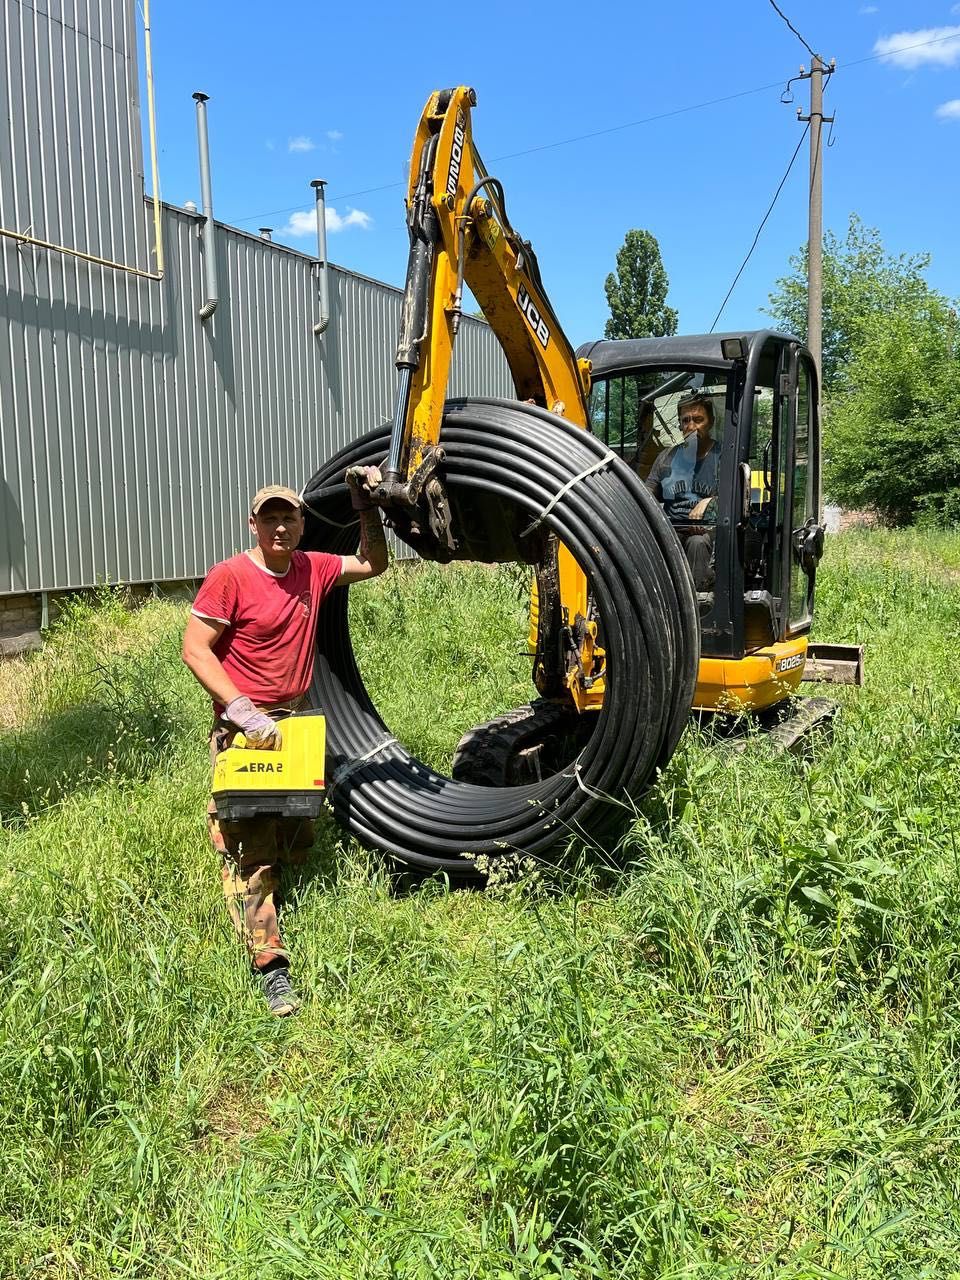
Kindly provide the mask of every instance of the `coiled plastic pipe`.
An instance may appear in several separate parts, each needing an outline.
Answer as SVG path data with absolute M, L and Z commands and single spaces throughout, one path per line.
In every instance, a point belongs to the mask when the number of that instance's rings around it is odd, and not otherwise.
M 605 843 L 628 823 L 636 802 L 675 749 L 690 710 L 698 665 L 699 623 L 692 578 L 678 540 L 649 493 L 627 465 L 590 434 L 544 411 L 512 401 L 467 399 L 447 403 L 441 438 L 446 455 L 441 474 L 454 506 L 459 489 L 481 489 L 515 504 L 534 521 L 571 480 L 544 520 L 571 551 L 588 577 L 600 616 L 607 664 L 605 701 L 590 739 L 573 764 L 535 784 L 504 788 L 483 787 L 443 777 L 393 741 L 364 687 L 350 643 L 346 590 L 336 591 L 320 611 L 312 703 L 327 716 L 327 794 L 340 823 L 362 842 L 419 871 L 443 871 L 455 879 L 473 874 L 473 858 L 519 853 L 549 860 L 549 850 L 572 836 Z M 350 554 L 356 549 L 357 531 L 342 473 L 347 466 L 380 464 L 388 449 L 389 429 L 384 427 L 346 446 L 316 473 L 303 492 L 308 509 L 303 547 Z M 582 477 L 582 473 L 606 456 L 607 466 Z

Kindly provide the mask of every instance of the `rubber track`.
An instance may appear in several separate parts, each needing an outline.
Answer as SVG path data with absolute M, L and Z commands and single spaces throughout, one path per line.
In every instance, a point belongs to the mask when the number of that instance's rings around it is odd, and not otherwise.
M 538 700 L 471 728 L 463 735 L 455 752 L 451 768 L 453 778 L 486 786 L 502 786 L 514 754 L 533 740 L 539 740 L 545 733 L 576 713 L 558 703 Z
M 602 622 L 607 658 L 607 694 L 594 732 L 573 766 L 534 784 L 507 788 L 481 787 L 443 777 L 394 742 L 363 685 L 350 643 L 346 590 L 336 590 L 320 612 L 311 703 L 327 715 L 327 795 L 341 824 L 361 841 L 420 871 L 443 870 L 453 877 L 470 873 L 473 856 L 520 852 L 543 858 L 573 835 L 607 844 L 620 830 L 656 772 L 672 756 L 690 711 L 698 664 L 699 622 L 692 580 L 681 547 L 655 501 L 629 467 L 619 459 L 579 480 L 581 473 L 606 455 L 605 446 L 590 434 L 542 410 L 505 400 L 448 401 L 440 440 L 446 452 L 442 475 L 454 502 L 459 488 L 482 489 L 518 504 L 534 520 L 568 481 L 577 480 L 554 505 L 545 523 L 567 545 L 589 577 Z M 383 462 L 390 435 L 386 426 L 345 447 L 315 474 L 303 494 L 310 509 L 303 546 L 342 554 L 355 551 L 358 531 L 342 476 L 346 466 Z M 418 683 L 411 672 L 410 697 L 429 697 L 429 677 Z

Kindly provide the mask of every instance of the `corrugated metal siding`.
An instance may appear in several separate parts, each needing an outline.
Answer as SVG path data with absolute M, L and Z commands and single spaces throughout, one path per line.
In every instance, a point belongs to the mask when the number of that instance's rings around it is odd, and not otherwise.
M 38 238 L 149 269 L 148 244 L 140 211 L 143 192 L 134 8 L 128 0 L 2 0 L 0 7 L 0 101 L 4 106 L 0 153 L 0 224 L 14 230 L 30 229 Z
M 211 563 L 245 544 L 249 493 L 268 480 L 302 483 L 323 459 L 348 440 L 389 418 L 394 398 L 394 359 L 400 291 L 332 267 L 330 327 L 319 339 L 312 331 L 318 312 L 315 263 L 307 256 L 228 228 L 218 226 L 217 245 L 221 300 L 214 317 L 203 325 L 196 314 L 204 300 L 199 218 L 168 206 L 162 211 L 166 275 L 159 284 L 0 238 L 0 316 L 7 322 L 0 334 L 0 593 L 199 577 Z M 2 225 L 140 267 L 150 267 L 150 209 L 143 204 L 133 5 L 123 1 L 0 0 L 3 16 L 0 103 L 6 104 L 6 147 L 0 147 L 0 218 Z M 458 343 L 451 393 L 510 395 L 512 385 L 501 353 L 486 325 L 465 318 Z

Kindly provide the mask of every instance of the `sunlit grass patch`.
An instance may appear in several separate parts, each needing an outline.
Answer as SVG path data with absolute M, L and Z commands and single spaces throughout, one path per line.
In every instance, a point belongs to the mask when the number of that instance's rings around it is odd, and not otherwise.
M 691 730 L 624 839 L 619 868 L 580 848 L 566 866 L 501 884 L 494 893 L 448 893 L 439 880 L 400 889 L 381 864 L 326 820 L 304 873 L 288 879 L 285 929 L 306 1003 L 298 1019 L 270 1020 L 227 925 L 217 868 L 205 840 L 207 701 L 178 660 L 182 607 L 153 601 L 131 616 L 107 600 L 68 621 L 25 665 L 17 722 L 0 743 L 4 912 L 0 918 L 0 1275 L 63 1278 L 443 1277 L 688 1278 L 952 1277 L 960 1273 L 958 1108 L 960 857 L 955 778 L 960 739 L 958 538 L 872 533 L 831 539 L 820 578 L 818 636 L 866 643 L 867 686 L 835 691 L 844 705 L 834 732 L 805 759 L 774 757 L 760 740 L 739 756 Z M 401 568 L 351 595 L 351 628 L 363 673 L 393 733 L 441 767 L 464 728 L 530 697 L 523 600 L 511 575 L 485 568 Z

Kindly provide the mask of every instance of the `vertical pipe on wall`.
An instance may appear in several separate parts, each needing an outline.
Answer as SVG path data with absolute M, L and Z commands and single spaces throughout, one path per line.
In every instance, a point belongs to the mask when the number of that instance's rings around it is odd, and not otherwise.
M 219 301 L 216 255 L 216 241 L 213 214 L 206 111 L 207 94 L 196 92 L 192 96 L 196 102 L 201 192 L 203 215 L 204 272 L 206 300 L 198 313 L 202 321 L 214 315 Z
M 317 179 L 310 182 L 316 193 L 316 207 L 318 254 L 320 318 L 313 328 L 314 335 L 322 335 L 329 325 L 329 289 L 328 276 L 329 270 L 327 260 L 324 188 L 325 180 Z
M 164 264 L 160 204 L 160 185 L 159 174 L 152 53 L 152 40 L 150 14 L 150 0 L 143 0 L 144 41 L 149 133 L 151 154 L 151 167 L 153 190 L 153 206 L 156 270 L 158 276 L 163 276 Z

